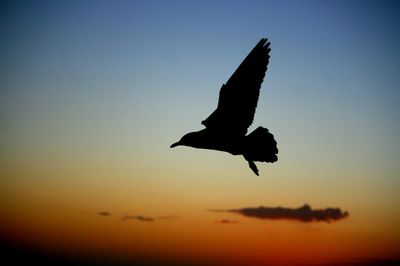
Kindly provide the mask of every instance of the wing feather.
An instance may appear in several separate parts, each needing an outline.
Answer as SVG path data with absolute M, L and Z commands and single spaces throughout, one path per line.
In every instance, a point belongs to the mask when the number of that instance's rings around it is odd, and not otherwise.
M 201 123 L 209 129 L 221 131 L 228 131 L 233 133 L 246 135 L 248 127 L 252 124 L 259 96 L 260 89 L 266 72 L 269 61 L 270 44 L 267 39 L 261 39 L 257 45 L 253 49 L 236 70 L 226 83 L 222 85 L 219 95 L 219 99 L 217 109 L 205 120 Z

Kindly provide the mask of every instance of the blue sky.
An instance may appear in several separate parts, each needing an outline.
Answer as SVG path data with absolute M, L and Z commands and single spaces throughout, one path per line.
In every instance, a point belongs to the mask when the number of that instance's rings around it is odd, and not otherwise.
M 399 61 L 398 6 L 395 2 L 359 1 L 252 1 L 245 3 L 238 1 L 118 1 L 112 4 L 107 1 L 35 1 L 3 3 L 2 30 L 2 80 L 3 122 L 11 135 L 32 134 L 36 125 L 38 136 L 44 133 L 68 135 L 64 127 L 80 126 L 92 139 L 93 131 L 107 138 L 113 138 L 112 128 L 129 128 L 140 134 L 163 129 L 169 135 L 163 141 L 173 141 L 177 133 L 200 128 L 199 122 L 215 109 L 219 87 L 226 81 L 250 50 L 261 37 L 268 37 L 272 44 L 271 62 L 264 85 L 255 122 L 277 128 L 283 150 L 300 142 L 308 146 L 312 141 L 323 145 L 339 133 L 345 147 L 355 142 L 367 149 L 364 153 L 370 153 L 376 148 L 398 155 L 396 143 L 400 129 L 397 121 L 399 93 Z M 16 129 L 13 133 L 11 127 L 23 125 L 29 128 Z M 167 127 L 178 120 L 185 119 L 180 123 Z

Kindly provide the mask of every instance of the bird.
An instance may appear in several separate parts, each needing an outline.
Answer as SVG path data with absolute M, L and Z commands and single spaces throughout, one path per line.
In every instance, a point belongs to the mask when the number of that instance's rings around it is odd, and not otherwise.
M 263 82 L 270 58 L 270 43 L 267 38 L 262 38 L 250 52 L 228 80 L 221 88 L 219 94 L 219 98 L 217 107 L 201 124 L 206 127 L 199 131 L 189 133 L 185 135 L 177 142 L 171 145 L 170 148 L 181 146 L 227 152 L 233 155 L 242 155 L 247 162 L 251 170 L 258 176 L 259 171 L 254 161 L 274 163 L 278 160 L 277 156 L 278 152 L 277 144 L 272 133 L 266 128 L 259 126 L 254 131 L 247 135 L 247 131 L 253 122 L 262 83 Z

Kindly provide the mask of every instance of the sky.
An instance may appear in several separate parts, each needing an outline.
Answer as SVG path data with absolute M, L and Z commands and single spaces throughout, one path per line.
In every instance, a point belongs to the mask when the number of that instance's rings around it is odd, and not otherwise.
M 400 260 L 400 125 L 399 121 L 400 81 L 400 4 L 395 1 L 99 1 L 2 1 L 0 11 L 0 243 L 16 258 L 21 254 L 29 254 L 38 259 L 44 256 L 80 261 L 113 262 L 121 261 L 142 265 L 345 265 L 382 265 Z M 261 90 L 255 118 L 249 132 L 262 125 L 275 135 L 279 147 L 278 163 L 257 163 L 261 176 L 254 175 L 243 158 L 220 152 L 182 147 L 168 148 L 186 133 L 203 129 L 201 122 L 216 108 L 219 90 L 257 42 L 265 36 L 271 43 L 270 63 Z M 339 214 L 333 218 L 326 212 Z

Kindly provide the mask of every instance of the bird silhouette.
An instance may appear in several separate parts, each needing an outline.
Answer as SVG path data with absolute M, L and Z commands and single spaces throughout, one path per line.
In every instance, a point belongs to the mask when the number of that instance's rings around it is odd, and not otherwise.
M 253 123 L 253 121 L 261 87 L 269 61 L 270 43 L 266 38 L 262 38 L 248 55 L 225 84 L 220 89 L 218 105 L 215 111 L 206 119 L 202 123 L 206 128 L 196 132 L 192 132 L 185 135 L 177 142 L 171 145 L 171 148 L 181 145 L 190 147 L 215 150 L 227 152 L 233 155 L 243 155 L 252 171 L 257 175 L 260 174 L 254 161 L 274 163 L 276 161 L 278 152 L 277 145 L 273 135 L 267 129 L 260 126 L 251 133 L 246 136 L 248 127 Z

